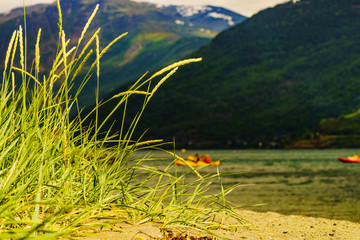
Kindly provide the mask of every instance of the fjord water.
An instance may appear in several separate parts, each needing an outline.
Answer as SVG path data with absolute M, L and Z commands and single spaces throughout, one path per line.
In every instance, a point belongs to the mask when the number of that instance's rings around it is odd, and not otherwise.
M 250 208 L 251 210 L 260 211 L 272 211 L 284 214 L 290 214 L 348 220 L 360 223 L 360 164 L 345 164 L 336 159 L 340 156 L 344 157 L 359 153 L 359 150 L 280 150 L 265 151 L 216 151 L 211 154 L 216 158 L 220 158 L 221 154 L 226 159 L 221 166 L 221 170 L 225 173 L 235 173 L 243 171 L 244 174 L 230 176 L 226 177 L 226 184 L 241 183 L 245 185 L 238 188 L 229 196 L 229 200 L 237 204 L 251 205 L 254 204 L 266 204 Z
M 290 214 L 328 218 L 332 219 L 349 220 L 355 222 L 360 222 L 360 164 L 345 164 L 336 159 L 340 156 L 346 157 L 355 154 L 360 154 L 360 150 L 232 150 L 200 150 L 202 151 L 175 152 L 182 157 L 196 154 L 210 154 L 213 160 L 222 160 L 222 164 L 218 167 L 223 174 L 222 181 L 225 187 L 240 183 L 241 185 L 231 192 L 228 198 L 234 204 L 250 210 L 263 212 L 270 211 L 290 215 Z M 207 167 L 199 170 L 200 173 L 217 172 L 216 167 Z M 214 179 L 211 191 L 218 191 L 220 184 Z M 186 167 L 179 166 L 177 171 L 186 171 Z M 152 153 L 155 158 L 160 153 Z M 258 204 L 260 206 L 250 206 Z

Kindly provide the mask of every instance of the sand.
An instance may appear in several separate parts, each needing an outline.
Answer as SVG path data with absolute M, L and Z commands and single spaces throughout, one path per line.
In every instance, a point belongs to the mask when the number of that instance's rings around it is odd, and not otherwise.
M 287 216 L 272 212 L 262 213 L 246 210 L 242 210 L 238 213 L 243 217 L 245 226 L 239 227 L 234 231 L 216 230 L 215 233 L 222 237 L 230 239 L 304 239 L 321 239 L 344 239 L 353 240 L 360 239 L 360 224 L 342 220 L 334 220 L 301 216 L 296 215 Z M 168 232 L 160 232 L 160 224 L 152 223 L 148 223 L 137 226 L 129 225 L 122 223 L 117 225 L 122 230 L 106 229 L 95 231 L 94 235 L 80 239 L 87 240 L 96 240 L 94 239 L 113 240 L 118 239 L 131 240 L 135 239 L 158 240 L 164 239 L 168 240 L 181 239 L 203 240 L 220 239 L 203 233 L 192 231 L 190 232 L 172 229 Z M 186 239 L 185 235 L 189 236 Z

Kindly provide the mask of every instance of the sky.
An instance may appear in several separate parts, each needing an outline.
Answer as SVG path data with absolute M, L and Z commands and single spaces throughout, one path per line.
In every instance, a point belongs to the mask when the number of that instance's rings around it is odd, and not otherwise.
M 149 2 L 163 4 L 191 5 L 212 5 L 217 6 L 224 7 L 231 10 L 246 16 L 249 17 L 261 10 L 277 5 L 277 4 L 289 1 L 290 0 L 136 0 L 134 1 Z M 0 12 L 2 13 L 10 10 L 14 8 L 23 6 L 23 0 L 0 0 Z M 57 0 L 24 0 L 26 6 L 41 3 L 52 3 Z

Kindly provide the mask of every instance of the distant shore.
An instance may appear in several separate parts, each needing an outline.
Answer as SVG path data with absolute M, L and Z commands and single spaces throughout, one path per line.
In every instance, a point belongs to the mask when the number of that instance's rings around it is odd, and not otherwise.
M 215 233 L 219 236 L 234 240 L 241 239 L 288 239 L 315 239 L 313 240 L 330 239 L 353 240 L 360 236 L 360 223 L 355 223 L 343 220 L 337 220 L 300 216 L 295 215 L 287 216 L 272 212 L 262 213 L 246 210 L 242 210 L 238 212 L 244 219 L 244 227 L 237 227 L 235 231 L 216 230 Z M 156 240 L 166 239 L 170 240 L 180 238 L 175 238 L 180 232 L 176 230 L 163 234 L 160 230 L 160 225 L 155 223 L 147 223 L 137 226 L 122 224 L 117 225 L 122 231 L 106 229 L 98 230 L 94 235 L 80 239 L 87 240 L 91 240 L 100 239 L 104 240 L 117 239 L 137 239 Z M 215 239 L 206 234 L 192 231 L 188 232 L 185 231 L 181 234 L 198 238 L 203 237 L 202 239 Z M 169 236 L 165 237 L 166 234 L 171 234 L 173 238 Z M 228 223 L 232 224 L 230 219 Z

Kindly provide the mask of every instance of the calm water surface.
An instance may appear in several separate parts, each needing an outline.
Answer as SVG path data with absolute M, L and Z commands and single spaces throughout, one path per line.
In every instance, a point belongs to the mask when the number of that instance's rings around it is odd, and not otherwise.
M 290 214 L 348 220 L 360 223 L 360 164 L 344 164 L 336 159 L 340 156 L 349 156 L 355 154 L 360 154 L 360 150 L 240 150 L 232 151 L 212 150 L 206 151 L 195 151 L 201 154 L 210 154 L 213 160 L 222 160 L 219 171 L 232 175 L 223 176 L 223 183 L 228 186 L 240 183 L 241 185 L 228 196 L 228 200 L 237 205 L 241 205 L 246 209 L 265 212 L 270 211 L 286 214 Z M 195 154 L 194 150 L 185 153 L 176 152 L 183 157 Z M 207 167 L 203 172 L 216 171 L 216 167 Z M 164 154 L 156 152 L 152 155 L 167 158 Z M 212 188 L 215 192 L 217 187 L 216 182 Z M 250 206 L 258 204 L 261 206 Z

